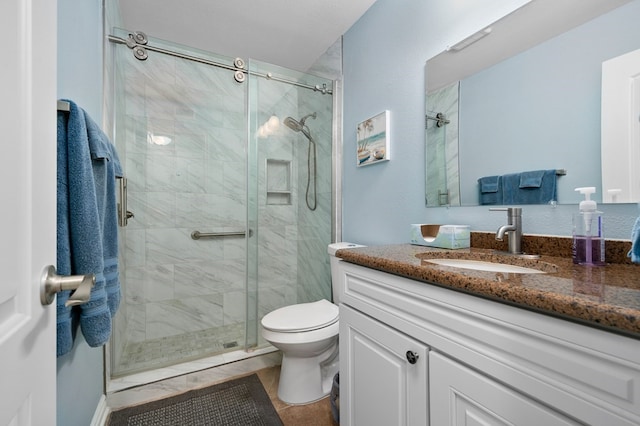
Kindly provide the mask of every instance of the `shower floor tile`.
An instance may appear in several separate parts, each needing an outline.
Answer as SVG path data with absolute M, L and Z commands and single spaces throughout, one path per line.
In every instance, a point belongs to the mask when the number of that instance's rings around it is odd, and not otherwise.
M 244 339 L 245 328 L 244 324 L 240 323 L 195 332 L 137 342 L 126 343 L 118 365 L 113 366 L 112 375 L 119 376 L 169 366 L 174 364 L 241 349 Z

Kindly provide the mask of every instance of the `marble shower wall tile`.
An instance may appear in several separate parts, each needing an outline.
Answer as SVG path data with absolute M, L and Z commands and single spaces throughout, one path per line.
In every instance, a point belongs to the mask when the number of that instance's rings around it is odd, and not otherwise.
M 126 231 L 124 255 L 126 259 L 125 266 L 126 264 L 125 273 L 129 279 L 129 269 L 145 265 L 146 261 L 146 252 L 145 248 L 146 244 L 146 232 L 141 229 L 131 229 Z
M 244 129 L 239 129 L 220 127 L 213 129 L 209 129 L 206 133 L 207 140 L 206 151 L 207 160 L 230 162 L 245 162 L 246 148 L 246 135 Z
M 184 193 L 205 193 L 204 179 L 205 177 L 205 168 L 204 159 L 200 158 L 186 158 L 176 157 L 175 184 L 175 192 Z
M 134 307 L 128 311 L 126 321 L 126 328 L 127 332 L 126 339 L 123 346 L 130 342 L 141 342 L 146 340 L 146 311 L 143 305 L 138 307 Z
M 175 138 L 175 147 L 176 155 L 181 158 L 196 159 L 201 159 L 205 158 L 206 142 L 206 134 L 191 133 L 182 131 L 176 125 L 175 130 L 176 135 Z
M 134 199 L 135 203 L 127 206 L 139 215 L 136 223 L 140 222 L 149 228 L 167 228 L 176 226 L 176 194 L 173 192 L 148 192 L 144 193 L 136 193 Z M 142 195 L 145 198 L 137 198 Z
M 228 291 L 223 294 L 223 322 L 225 326 L 237 324 L 242 324 L 245 322 L 246 312 L 246 297 L 244 291 Z
M 209 158 L 205 163 L 204 189 L 207 194 L 216 194 L 220 195 L 223 193 L 224 171 L 224 160 L 217 160 Z
M 127 174 L 128 184 L 128 191 L 133 192 L 142 192 L 146 191 L 146 179 L 145 173 L 146 155 L 132 152 L 127 155 L 125 163 L 125 169 Z
M 203 261 L 175 265 L 175 292 L 177 297 L 191 297 L 210 294 L 216 294 L 223 293 L 227 291 L 244 291 L 245 259 L 231 259 L 233 260 Z
M 150 303 L 146 304 L 146 339 L 153 339 L 203 330 L 223 325 L 223 295 L 210 295 L 191 298 L 175 299 L 166 302 Z

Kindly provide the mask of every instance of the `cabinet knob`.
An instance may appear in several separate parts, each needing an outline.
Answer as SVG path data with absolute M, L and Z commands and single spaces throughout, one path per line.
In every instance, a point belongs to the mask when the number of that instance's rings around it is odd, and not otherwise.
M 417 361 L 419 357 L 419 354 L 413 351 L 407 351 L 406 353 L 406 357 L 409 363 L 411 364 L 415 364 Z

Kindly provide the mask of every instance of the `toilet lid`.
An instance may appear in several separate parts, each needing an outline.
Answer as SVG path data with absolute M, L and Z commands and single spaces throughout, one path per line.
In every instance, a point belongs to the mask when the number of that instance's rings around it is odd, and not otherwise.
M 325 327 L 330 325 L 338 321 L 339 311 L 339 307 L 324 299 L 316 302 L 304 303 L 282 307 L 271 312 L 264 316 L 261 322 L 263 327 L 272 331 L 285 332 L 297 332 L 308 331 Z

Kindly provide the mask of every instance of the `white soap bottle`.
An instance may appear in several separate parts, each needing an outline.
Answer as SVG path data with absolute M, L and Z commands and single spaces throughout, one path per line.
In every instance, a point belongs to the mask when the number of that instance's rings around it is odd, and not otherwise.
M 581 201 L 579 205 L 579 212 L 573 215 L 573 242 L 572 249 L 573 263 L 584 265 L 605 265 L 605 244 L 603 230 L 603 213 L 597 210 L 597 205 L 595 201 L 590 199 L 591 194 L 595 193 L 595 187 L 584 187 L 574 189 L 585 196 L 585 200 Z

